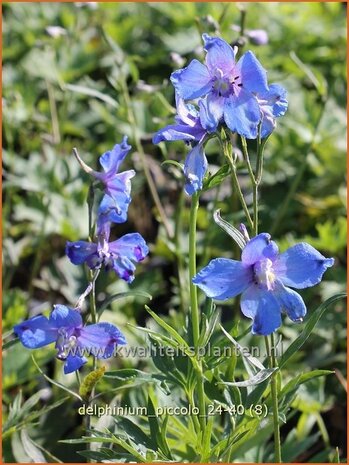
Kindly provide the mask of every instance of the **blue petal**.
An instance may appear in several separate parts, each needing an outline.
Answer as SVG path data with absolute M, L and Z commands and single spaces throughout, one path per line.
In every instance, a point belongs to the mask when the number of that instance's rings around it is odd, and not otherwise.
M 190 126 L 182 124 L 175 125 L 171 125 L 167 126 L 156 133 L 153 138 L 153 143 L 156 144 L 163 141 L 173 141 L 177 140 L 192 141 L 196 141 L 200 140 L 205 133 L 205 129 L 195 126 Z
M 142 236 L 138 233 L 131 233 L 123 236 L 119 239 L 110 243 L 109 244 L 109 250 L 112 255 L 112 267 L 114 270 L 120 277 L 128 282 L 132 282 L 134 278 L 135 265 L 131 262 L 140 262 L 146 257 L 149 252 L 148 247 Z
M 64 373 L 67 374 L 71 373 L 77 370 L 83 366 L 87 361 L 88 360 L 84 357 L 75 356 L 71 355 L 68 355 L 64 365 Z
M 127 217 L 128 209 L 131 199 L 131 198 L 126 192 L 120 192 L 116 199 L 107 194 L 103 197 L 98 209 L 98 213 L 97 223 L 103 223 L 107 222 L 116 223 L 123 223 L 127 221 Z
M 112 264 L 111 267 L 120 278 L 124 280 L 128 283 L 132 283 L 135 277 L 134 275 L 136 268 L 132 261 L 126 257 L 120 256 L 113 258 Z
M 261 134 L 262 138 L 264 138 L 271 133 L 274 129 L 276 125 L 275 118 L 279 117 L 285 114 L 287 110 L 288 104 L 286 97 L 287 93 L 285 89 L 281 86 L 277 84 L 273 84 L 269 86 L 269 91 L 257 95 L 257 98 L 263 117 L 261 129 Z
M 288 107 L 287 94 L 287 90 L 280 85 L 274 83 L 269 86 L 269 91 L 259 94 L 257 97 L 265 102 L 264 104 L 270 106 L 271 110 L 274 117 L 278 117 L 283 116 L 286 112 Z
M 290 286 L 299 289 L 310 287 L 315 285 L 320 282 L 325 271 L 334 264 L 334 258 L 325 258 L 323 255 L 310 245 L 306 243 L 300 243 L 290 248 L 279 256 L 273 266 L 276 277 L 286 286 Z
M 120 203 L 130 203 L 131 199 L 130 195 L 131 191 L 131 180 L 135 175 L 135 170 L 129 170 L 124 172 L 117 174 L 111 179 L 107 181 L 105 185 L 105 189 L 106 193 L 116 201 Z
M 186 125 L 193 126 L 198 118 L 199 116 L 198 112 L 195 106 L 191 104 L 186 104 L 183 99 L 179 96 L 177 92 L 175 94 L 177 114 L 176 120 L 181 123 L 183 123 Z
M 54 305 L 53 311 L 51 313 L 49 319 L 50 326 L 57 329 L 64 328 L 68 328 L 72 329 L 82 327 L 82 318 L 80 313 L 76 310 L 67 307 L 63 305 Z
M 97 248 L 96 244 L 84 241 L 71 242 L 67 241 L 66 246 L 65 253 L 69 258 L 71 262 L 75 265 L 80 265 L 86 262 L 86 261 L 91 262 L 96 256 Z
M 257 136 L 257 131 L 261 116 L 260 108 L 254 95 L 241 88 L 239 95 L 233 95 L 225 99 L 224 110 L 224 119 L 227 125 L 232 131 L 237 133 L 250 139 L 255 139 Z
M 143 260 L 147 255 L 149 253 L 149 249 L 145 241 L 142 236 L 138 233 L 131 233 L 123 236 L 117 240 L 109 243 L 109 251 L 114 254 L 124 256 L 134 261 L 139 262 Z
M 235 66 L 235 54 L 233 49 L 228 43 L 221 39 L 217 37 L 211 37 L 207 34 L 203 34 L 204 48 L 207 52 L 206 61 L 207 66 L 211 74 L 214 75 L 218 68 L 223 72 L 224 76 L 225 75 L 229 74 Z
M 194 277 L 192 281 L 209 297 L 218 300 L 224 300 L 232 298 L 241 293 L 253 282 L 253 273 L 251 268 L 246 267 L 245 268 L 241 262 L 224 258 L 218 258 L 213 260 Z
M 245 89 L 251 92 L 268 92 L 267 76 L 266 72 L 260 63 L 255 56 L 251 51 L 247 51 L 239 60 L 236 65 L 234 72 L 241 77 L 241 81 Z
M 171 76 L 171 81 L 180 97 L 186 100 L 195 99 L 209 92 L 211 88 L 211 80 L 210 75 L 205 65 L 204 65 L 195 59 L 187 67 L 174 72 Z
M 24 321 L 18 325 L 14 326 L 14 332 L 19 338 L 22 344 L 26 347 L 32 349 L 39 348 L 49 344 L 55 341 L 57 337 L 57 330 L 51 327 L 47 318 L 41 315 Z
M 259 285 L 251 285 L 242 295 L 240 304 L 243 315 L 253 320 L 252 333 L 260 335 L 266 335 L 270 334 L 280 327 L 281 323 L 281 306 L 271 291 L 266 290 L 257 286 Z
M 201 144 L 197 144 L 188 154 L 186 158 L 184 166 L 185 186 L 185 190 L 188 195 L 193 195 L 197 191 L 201 189 L 203 185 L 203 181 L 207 168 L 208 164 L 203 148 Z
M 207 98 L 199 101 L 200 113 L 200 117 L 201 125 L 210 133 L 216 131 L 218 125 L 223 116 L 224 100 L 226 100 L 222 97 L 217 97 L 213 95 L 209 94 Z
M 124 136 L 121 144 L 116 144 L 111 151 L 108 151 L 101 156 L 99 160 L 101 165 L 106 173 L 114 174 L 118 172 L 120 165 L 132 147 L 127 143 L 127 136 Z
M 98 323 L 96 324 L 87 326 L 82 329 L 78 338 L 79 346 L 85 350 L 87 355 L 93 355 L 99 358 L 110 358 L 114 353 L 116 345 L 125 345 L 126 341 L 125 337 L 117 327 L 109 323 Z
M 273 261 L 277 257 L 278 253 L 278 248 L 277 244 L 273 241 L 271 241 L 271 236 L 267 233 L 261 233 L 249 241 L 243 249 L 241 258 L 243 263 L 246 265 L 252 265 L 259 261 L 263 259 L 268 258 Z
M 263 116 L 261 127 L 261 138 L 264 138 L 268 136 L 268 135 L 272 133 L 276 126 L 276 122 L 274 117 L 268 112 L 265 112 L 263 108 L 261 106 L 261 109 Z
M 288 316 L 292 321 L 297 322 L 301 322 L 306 314 L 307 312 L 305 304 L 301 296 L 295 291 L 291 289 L 284 287 L 281 282 L 277 281 L 275 285 L 274 295 L 280 304 L 283 310 L 285 310 Z

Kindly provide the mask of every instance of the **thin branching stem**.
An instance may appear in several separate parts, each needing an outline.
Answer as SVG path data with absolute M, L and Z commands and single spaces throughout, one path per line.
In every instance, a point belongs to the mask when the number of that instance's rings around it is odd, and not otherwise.
M 189 229 L 189 275 L 190 293 L 191 313 L 193 337 L 194 346 L 197 350 L 197 354 L 199 353 L 198 347 L 200 335 L 200 316 L 198 302 L 197 287 L 193 284 L 192 280 L 196 273 L 196 237 L 197 215 L 199 204 L 199 193 L 193 193 L 191 200 L 190 220 Z M 199 406 L 199 421 L 201 426 L 202 432 L 205 430 L 206 424 L 206 410 L 204 389 L 202 371 L 202 365 L 198 355 L 197 355 L 198 369 L 196 370 L 197 378 L 197 382 L 196 386 Z

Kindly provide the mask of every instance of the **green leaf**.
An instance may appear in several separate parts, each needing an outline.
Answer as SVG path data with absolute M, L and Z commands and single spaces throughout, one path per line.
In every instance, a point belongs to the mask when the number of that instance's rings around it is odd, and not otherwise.
M 160 426 L 155 411 L 154 404 L 150 395 L 149 393 L 147 405 L 148 421 L 150 429 L 151 436 L 153 440 L 155 443 L 156 448 L 158 448 L 158 438 L 160 435 Z
M 146 458 L 141 455 L 133 446 L 129 444 L 124 440 L 115 436 L 116 435 L 107 436 L 105 435 L 97 437 L 95 436 L 84 436 L 80 439 L 76 439 L 60 440 L 59 443 L 74 444 L 99 443 L 108 443 L 117 445 L 121 447 L 127 451 L 134 458 L 138 461 L 142 463 L 146 463 Z M 93 430 L 91 433 L 93 434 L 98 433 L 97 431 Z
M 260 383 L 259 383 L 253 391 L 249 393 L 246 399 L 245 404 L 248 409 L 252 404 L 257 404 L 260 400 L 267 388 L 269 384 L 269 383 L 268 379 L 267 379 Z
M 156 450 L 156 445 L 152 438 L 148 437 L 140 427 L 126 417 L 118 416 L 120 417 L 115 418 L 115 422 L 116 422 L 121 431 L 125 432 L 131 440 L 137 444 L 142 445 L 148 449 L 152 449 Z
M 163 442 L 163 437 L 161 433 L 161 429 L 160 422 L 156 414 L 153 401 L 149 392 L 147 408 L 148 412 L 148 420 L 152 439 L 155 441 L 156 447 L 162 451 L 166 457 L 171 458 L 171 453 L 166 440 Z
M 2 351 L 4 351 L 8 349 L 19 342 L 20 342 L 19 338 L 17 338 L 10 340 L 3 344 L 2 349 Z
M 146 305 L 145 306 L 145 307 L 148 312 L 161 327 L 169 334 L 170 334 L 179 345 L 180 346 L 184 348 L 188 348 L 189 349 L 188 343 L 179 335 L 177 331 L 168 324 L 162 319 Z
M 257 374 L 245 381 L 235 382 L 219 382 L 216 384 L 223 384 L 228 386 L 245 387 L 253 386 L 257 385 L 261 383 L 270 377 L 278 368 L 267 368 L 269 369 L 264 369 L 258 372 Z
M 314 370 L 309 372 L 299 375 L 295 378 L 291 380 L 284 386 L 279 395 L 280 399 L 287 394 L 295 390 L 302 384 L 314 378 L 330 375 L 335 373 L 334 371 L 326 370 Z
M 26 429 L 24 427 L 21 432 L 21 440 L 23 448 L 25 452 L 30 458 L 34 463 L 47 463 L 47 462 L 44 456 L 41 451 L 37 446 L 35 442 L 30 438 L 28 433 Z
M 203 190 L 208 190 L 221 184 L 224 179 L 230 174 L 230 166 L 227 164 L 225 164 L 213 175 L 204 181 Z
M 44 390 L 40 390 L 32 396 L 22 405 L 22 396 L 21 391 L 16 397 L 10 409 L 9 415 L 2 429 L 3 433 L 2 438 L 4 439 L 16 431 L 19 431 L 27 425 L 32 424 L 35 420 L 64 403 L 69 397 L 65 397 L 45 407 L 38 411 L 32 411 L 32 409 L 39 401 Z
M 306 323 L 304 328 L 300 335 L 290 345 L 280 359 L 278 363 L 280 369 L 282 368 L 292 355 L 296 353 L 302 346 L 308 338 L 317 323 L 327 308 L 339 300 L 346 297 L 346 293 L 340 293 L 330 298 L 320 305 L 311 315 Z
M 222 325 L 220 325 L 220 327 L 223 332 L 239 351 L 242 356 L 254 369 L 256 368 L 260 370 L 266 370 L 266 369 L 262 363 L 256 358 L 251 355 L 226 331 Z

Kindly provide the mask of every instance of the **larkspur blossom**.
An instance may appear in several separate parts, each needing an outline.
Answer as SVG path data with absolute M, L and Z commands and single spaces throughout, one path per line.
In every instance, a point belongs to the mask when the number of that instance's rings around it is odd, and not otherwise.
M 126 344 L 126 339 L 119 329 L 111 323 L 103 322 L 84 326 L 81 315 L 78 311 L 63 305 L 55 305 L 49 317 L 39 315 L 24 321 L 14 327 L 14 332 L 19 338 L 21 342 L 26 348 L 33 349 L 39 348 L 55 342 L 55 346 L 57 350 L 57 359 L 64 361 L 64 373 L 67 374 L 75 371 L 82 367 L 87 361 L 86 357 L 82 354 L 90 354 L 100 358 L 110 358 L 115 351 L 116 346 Z
M 277 84 L 270 84 L 268 92 L 262 93 L 257 94 L 257 100 L 262 114 L 261 133 L 261 137 L 264 138 L 268 136 L 274 129 L 276 125 L 275 119 L 285 114 L 287 110 L 288 106 L 288 102 L 286 98 L 287 93 L 285 89 L 281 86 Z
M 116 144 L 113 149 L 104 153 L 99 159 L 99 161 L 103 169 L 101 172 L 94 170 L 84 163 L 76 151 L 74 153 L 81 166 L 85 171 L 103 184 L 105 194 L 99 206 L 98 214 L 104 215 L 108 215 L 109 221 L 116 223 L 124 223 L 127 219 L 127 215 L 128 207 L 131 201 L 131 179 L 135 174 L 135 170 L 130 170 L 118 173 L 121 164 L 129 152 L 131 147 L 127 142 L 127 137 L 124 136 L 121 144 Z
M 334 258 L 326 258 L 310 245 L 306 243 L 299 243 L 291 247 L 283 253 L 279 254 L 277 246 L 268 233 L 261 233 L 247 242 L 242 251 L 241 261 L 222 258 L 214 259 L 193 278 L 193 283 L 203 290 L 208 297 L 218 300 L 226 300 L 242 294 L 240 304 L 242 313 L 253 320 L 252 333 L 262 335 L 268 335 L 281 326 L 281 312 L 285 311 L 291 320 L 295 322 L 302 320 L 306 313 L 306 307 L 302 298 L 298 293 L 288 287 L 301 289 L 313 286 L 320 282 L 326 269 L 332 266 L 334 262 Z
M 66 253 L 70 260 L 75 265 L 79 265 L 86 263 L 90 269 L 97 269 L 104 265 L 107 270 L 112 269 L 126 282 L 131 283 L 134 279 L 134 273 L 136 268 L 133 262 L 141 262 L 147 255 L 149 250 L 142 236 L 138 233 L 129 233 L 114 241 L 109 242 L 110 230 L 110 223 L 99 223 L 99 228 L 96 242 L 79 241 L 75 242 L 67 242 L 66 247 Z
M 187 105 L 176 93 L 176 105 L 177 109 L 176 124 L 167 126 L 156 133 L 153 138 L 153 143 L 157 144 L 163 141 L 169 141 L 182 140 L 192 145 L 193 147 L 186 157 L 183 170 L 185 178 L 185 190 L 188 195 L 193 195 L 193 193 L 202 188 L 203 180 L 207 170 L 208 163 L 204 151 L 204 145 L 205 139 L 208 134 L 206 130 L 201 124 L 200 116 L 199 112 L 194 105 Z
M 232 47 L 222 39 L 203 34 L 204 48 L 207 53 L 205 65 L 194 59 L 187 67 L 174 72 L 171 76 L 171 80 L 179 96 L 185 100 L 191 100 L 203 97 L 199 102 L 200 110 L 200 118 L 202 126 L 210 132 L 215 132 L 222 118 L 230 130 L 251 139 L 256 138 L 258 125 L 261 119 L 261 112 L 255 94 L 265 94 L 268 90 L 266 71 L 251 51 L 245 52 L 236 64 L 235 59 L 237 49 Z
M 153 143 L 157 144 L 163 141 L 171 141 L 180 140 L 197 143 L 201 141 L 207 133 L 206 129 L 201 124 L 199 111 L 195 107 L 194 105 L 189 104 L 185 104 L 184 100 L 176 94 L 176 104 L 177 114 L 175 118 L 176 124 L 166 126 L 166 127 L 158 131 L 153 137 Z

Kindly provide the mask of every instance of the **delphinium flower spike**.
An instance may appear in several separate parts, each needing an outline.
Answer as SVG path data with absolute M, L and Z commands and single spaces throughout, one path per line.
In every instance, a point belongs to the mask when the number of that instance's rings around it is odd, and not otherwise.
M 193 283 L 202 289 L 208 297 L 218 300 L 226 300 L 242 294 L 240 304 L 242 313 L 253 320 L 252 333 L 262 335 L 268 335 L 281 326 L 281 312 L 285 311 L 291 320 L 295 322 L 301 322 L 306 313 L 306 307 L 302 298 L 298 293 L 288 287 L 301 289 L 314 286 L 320 282 L 325 271 L 334 264 L 334 258 L 326 258 L 308 243 L 298 243 L 279 255 L 276 244 L 267 233 L 262 233 L 249 240 L 243 249 L 240 261 L 223 258 L 214 259 L 193 278 Z
M 24 321 L 14 327 L 14 332 L 19 338 L 21 342 L 26 348 L 33 349 L 39 348 L 55 342 L 55 346 L 57 350 L 57 359 L 64 361 L 64 373 L 67 374 L 75 371 L 82 367 L 87 361 L 86 355 L 92 355 L 98 358 L 110 358 L 115 352 L 117 345 L 126 345 L 126 339 L 119 329 L 111 323 L 103 322 L 84 326 L 80 313 L 75 309 L 70 308 L 63 305 L 55 305 L 49 317 L 39 315 Z
M 86 263 L 89 268 L 94 270 L 103 266 L 108 270 L 113 269 L 121 278 L 130 283 L 134 280 L 134 273 L 136 268 L 133 262 L 137 263 L 143 260 L 147 255 L 149 250 L 142 236 L 138 233 L 129 233 L 114 241 L 109 242 L 110 230 L 110 223 L 101 221 L 98 227 L 97 238 L 96 242 L 79 241 L 75 242 L 67 242 L 66 247 L 66 253 L 70 260 L 75 265 L 79 265 Z
M 103 172 L 95 171 L 83 162 L 76 149 L 72 150 L 75 156 L 82 167 L 85 171 L 103 184 L 105 194 L 100 204 L 98 213 L 105 214 L 108 212 L 110 220 L 115 223 L 124 223 L 127 219 L 127 213 L 128 207 L 131 201 L 131 179 L 135 174 L 135 170 L 130 170 L 118 173 L 121 164 L 132 147 L 127 142 L 127 137 L 124 136 L 121 144 L 116 144 L 113 149 L 104 153 L 99 159 Z

